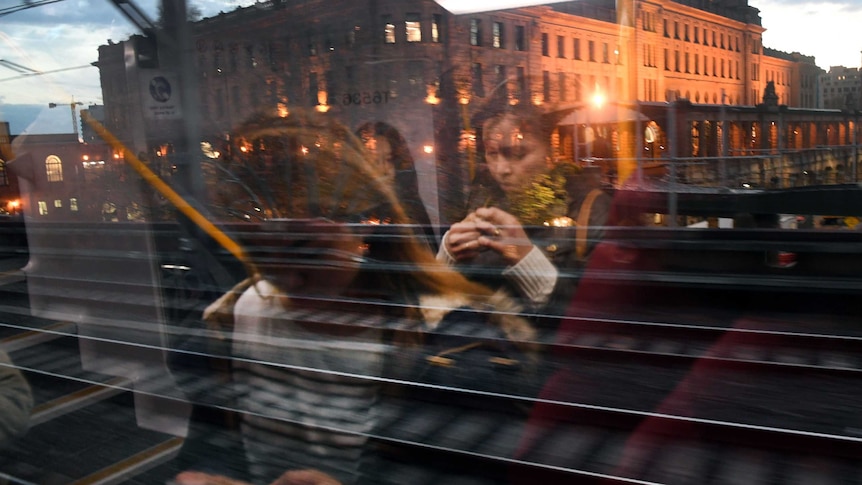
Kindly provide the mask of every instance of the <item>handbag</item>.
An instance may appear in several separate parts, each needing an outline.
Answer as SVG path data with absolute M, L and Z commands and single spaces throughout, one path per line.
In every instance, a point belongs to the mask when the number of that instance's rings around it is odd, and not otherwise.
M 513 342 L 501 327 L 490 320 L 492 313 L 465 306 L 449 312 L 432 331 L 426 333 L 423 345 L 413 365 L 413 380 L 418 383 L 430 385 L 443 390 L 453 391 L 458 395 L 465 395 L 469 398 L 470 391 L 477 391 L 505 396 L 530 394 L 530 373 L 533 357 Z

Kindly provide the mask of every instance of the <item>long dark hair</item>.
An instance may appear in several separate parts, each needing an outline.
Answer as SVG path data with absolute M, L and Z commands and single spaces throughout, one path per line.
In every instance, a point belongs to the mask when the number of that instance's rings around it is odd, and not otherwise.
M 238 127 L 232 135 L 235 142 L 252 148 L 232 151 L 234 160 L 224 160 L 228 165 L 265 155 L 271 171 L 277 169 L 281 177 L 268 177 L 268 183 L 276 184 L 285 197 L 280 209 L 280 218 L 323 218 L 335 223 L 361 224 L 364 215 L 383 210 L 391 220 L 393 229 L 380 238 L 368 240 L 368 245 L 384 245 L 385 251 L 370 249 L 380 259 L 363 266 L 362 276 L 353 284 L 360 287 L 388 290 L 395 299 L 412 304 L 404 294 L 451 294 L 484 301 L 492 294 L 488 288 L 472 282 L 435 260 L 434 255 L 423 241 L 409 230 L 399 231 L 397 227 L 411 222 L 393 188 L 382 182 L 362 141 L 344 126 L 331 118 L 317 112 L 294 110 L 287 117 L 257 116 Z M 250 277 L 259 278 L 261 273 L 253 260 L 247 266 Z M 312 187 L 306 185 L 313 179 L 316 185 Z

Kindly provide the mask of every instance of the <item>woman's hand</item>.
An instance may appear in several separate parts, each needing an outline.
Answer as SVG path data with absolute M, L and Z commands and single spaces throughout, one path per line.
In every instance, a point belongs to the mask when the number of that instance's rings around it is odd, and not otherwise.
M 488 208 L 479 208 L 473 213 L 475 230 L 481 234 L 476 240 L 480 247 L 487 248 L 500 253 L 510 265 L 518 264 L 532 249 L 533 245 L 516 216 L 497 208 L 490 207 Z
M 343 485 L 338 480 L 331 476 L 318 470 L 307 469 L 305 470 L 293 470 L 286 472 L 273 482 L 271 485 Z M 173 483 L 179 485 L 250 485 L 250 483 L 223 476 L 193 471 L 187 471 L 181 473 L 175 477 Z
M 224 476 L 195 471 L 185 471 L 177 475 L 170 484 L 175 485 L 251 485 L 247 482 L 237 480 Z
M 286 472 L 270 485 L 342 485 L 339 481 L 333 477 L 323 472 L 312 469 L 294 470 Z
M 478 240 L 483 234 L 477 227 L 477 218 L 473 212 L 463 220 L 451 226 L 444 240 L 444 246 L 449 253 L 455 260 L 460 261 L 471 259 L 475 257 L 482 248 Z

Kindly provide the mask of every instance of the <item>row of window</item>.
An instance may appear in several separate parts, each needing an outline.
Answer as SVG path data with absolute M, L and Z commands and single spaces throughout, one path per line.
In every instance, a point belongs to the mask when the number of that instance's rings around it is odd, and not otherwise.
M 720 60 L 715 57 L 710 58 L 704 54 L 702 65 L 700 55 L 695 53 L 692 60 L 692 56 L 686 52 L 682 58 L 679 50 L 674 51 L 672 60 L 669 49 L 664 49 L 664 70 L 669 71 L 699 74 L 716 77 L 735 79 L 740 80 L 740 72 L 739 61 L 735 61 L 735 64 L 729 60 L 721 59 Z M 701 65 L 703 69 L 701 74 Z
M 622 64 L 619 46 L 615 46 L 614 50 L 611 53 L 610 46 L 606 41 L 601 44 L 600 58 L 602 63 L 608 63 Z M 556 58 L 567 58 L 567 52 L 566 48 L 567 40 L 566 36 L 556 35 Z M 581 38 L 572 38 L 571 58 L 575 60 L 583 60 L 582 53 Z M 592 62 L 598 62 L 597 49 L 596 50 L 597 42 L 590 39 L 587 43 L 587 61 Z M 543 32 L 541 39 L 542 55 L 546 57 L 550 57 L 550 39 L 549 34 Z
M 491 33 L 490 46 L 499 49 L 511 49 L 517 51 L 523 51 L 527 50 L 526 35 L 525 27 L 521 25 L 514 26 L 514 34 L 510 41 L 505 23 L 498 21 L 493 21 L 491 24 Z M 470 19 L 469 40 L 471 46 L 485 46 L 485 40 L 482 19 Z
M 429 27 L 427 33 L 423 32 L 422 20 L 420 13 L 406 13 L 403 23 L 402 35 L 404 41 L 409 43 L 420 42 L 427 40 L 434 43 L 439 43 L 443 41 L 442 35 L 443 31 L 442 19 L 442 15 L 438 14 L 432 14 Z M 383 16 L 383 42 L 386 44 L 394 44 L 399 40 L 398 27 L 392 15 L 387 14 Z
M 671 32 L 668 19 L 663 19 L 663 33 L 664 37 L 680 40 L 733 51 L 740 52 L 740 39 L 738 35 L 727 34 L 714 30 L 710 31 L 705 26 L 701 29 L 698 25 L 693 27 L 693 36 L 690 35 L 691 30 L 689 24 L 684 24 L 681 33 L 679 21 L 673 21 L 673 31 Z M 755 41 L 752 48 L 752 53 L 760 53 Z

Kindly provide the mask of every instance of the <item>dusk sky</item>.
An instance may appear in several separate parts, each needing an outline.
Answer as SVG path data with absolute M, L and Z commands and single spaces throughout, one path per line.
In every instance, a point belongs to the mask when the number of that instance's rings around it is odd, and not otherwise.
M 71 133 L 72 120 L 68 105 L 73 99 L 86 105 L 102 103 L 97 69 L 89 64 L 97 60 L 99 45 L 123 40 L 136 31 L 133 26 L 108 0 L 59 0 L 49 4 L 44 0 L 30 0 L 44 5 L 6 14 L 14 6 L 24 4 L 25 0 L 5 0 L 0 3 L 0 59 L 37 71 L 53 73 L 29 77 L 8 64 L 0 63 L 0 119 L 11 123 L 12 133 Z M 859 67 L 862 62 L 862 37 L 857 33 L 862 21 L 862 0 L 840 0 L 825 2 L 798 0 L 749 0 L 750 5 L 760 9 L 763 26 L 768 30 L 764 35 L 764 45 L 778 50 L 815 56 L 817 65 L 826 70 L 831 66 Z M 198 7 L 207 16 L 253 4 L 255 0 L 190 0 L 190 4 Z M 136 0 L 137 5 L 155 20 L 158 0 Z M 480 4 L 500 5 L 499 0 L 460 0 L 461 5 L 478 5 L 471 10 L 481 9 Z M 64 109 L 48 109 L 48 103 L 66 104 Z

